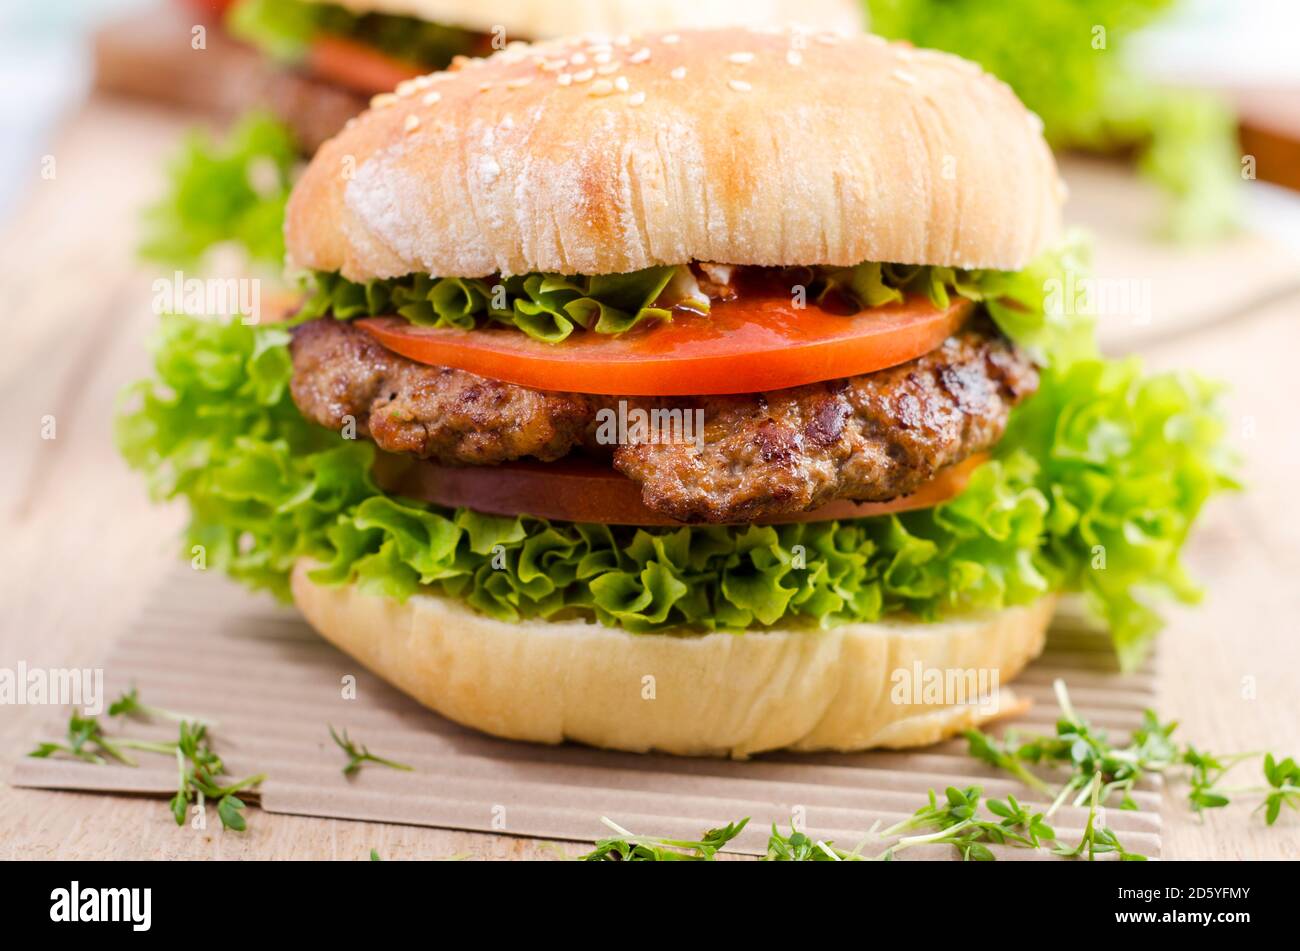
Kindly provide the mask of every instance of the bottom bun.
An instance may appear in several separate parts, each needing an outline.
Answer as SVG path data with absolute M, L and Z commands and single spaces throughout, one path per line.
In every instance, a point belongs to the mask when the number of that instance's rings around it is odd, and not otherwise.
M 1048 597 L 1026 606 L 932 623 L 895 620 L 812 629 L 690 635 L 636 634 L 586 621 L 508 623 L 483 617 L 453 598 L 418 594 L 405 602 L 364 594 L 354 585 L 324 587 L 309 580 L 310 563 L 298 563 L 291 584 L 297 607 L 325 638 L 423 704 L 454 721 L 500 737 L 546 743 L 569 741 L 622 750 L 741 757 L 772 749 L 852 751 L 878 747 L 901 748 L 931 744 L 986 721 L 1025 709 L 1004 685 L 1041 651 L 1056 599 Z M 977 699 L 951 691 L 978 683 L 991 692 Z M 947 696 L 925 692 L 946 678 L 952 683 Z

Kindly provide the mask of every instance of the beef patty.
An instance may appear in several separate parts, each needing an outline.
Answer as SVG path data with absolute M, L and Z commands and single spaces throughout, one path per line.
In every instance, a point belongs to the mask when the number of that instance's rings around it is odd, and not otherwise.
M 1037 374 L 1030 360 L 984 320 L 977 321 L 919 359 L 877 373 L 761 394 L 686 398 L 627 398 L 625 408 L 703 409 L 704 433 L 700 442 L 624 444 L 613 449 L 613 466 L 640 485 L 647 507 L 684 522 L 741 522 L 813 509 L 836 499 L 882 501 L 913 492 L 943 468 L 993 446 L 1003 433 L 1010 410 L 1037 388 Z M 598 451 L 598 412 L 618 405 L 620 397 L 546 392 L 486 379 L 464 371 L 423 365 L 387 351 L 360 328 L 324 317 L 294 329 L 292 396 L 305 417 L 338 430 L 352 417 L 359 432 L 383 448 L 449 464 L 486 465 L 527 457 L 551 461 L 579 448 Z
M 386 350 L 361 329 L 327 316 L 293 329 L 291 394 L 304 416 L 328 428 L 340 430 L 352 419 L 358 434 L 372 439 L 383 449 L 452 464 L 487 465 L 527 457 L 550 461 L 565 455 L 581 442 L 596 411 L 592 397 L 534 390 L 492 380 L 459 370 L 420 364 Z

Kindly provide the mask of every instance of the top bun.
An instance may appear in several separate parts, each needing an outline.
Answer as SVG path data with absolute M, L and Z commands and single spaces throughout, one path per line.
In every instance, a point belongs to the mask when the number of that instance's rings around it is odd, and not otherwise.
M 726 26 L 781 26 L 796 23 L 807 27 L 855 32 L 864 28 L 862 0 L 340 0 L 342 5 L 356 12 L 401 15 L 487 33 L 504 26 L 507 39 L 543 39 L 580 30 L 613 34 L 661 28 L 702 28 Z M 316 0 L 336 4 L 339 0 Z
M 544 271 L 568 274 L 618 273 L 693 260 L 750 265 L 853 265 L 864 260 L 1019 270 L 1056 239 L 1064 194 L 1038 121 L 1005 85 L 963 59 L 861 35 L 719 29 L 604 41 L 589 37 L 513 46 L 484 60 L 460 60 L 459 68 L 409 81 L 384 97 L 317 153 L 289 199 L 285 230 L 290 268 L 340 271 L 354 281 L 416 273 L 464 277 Z

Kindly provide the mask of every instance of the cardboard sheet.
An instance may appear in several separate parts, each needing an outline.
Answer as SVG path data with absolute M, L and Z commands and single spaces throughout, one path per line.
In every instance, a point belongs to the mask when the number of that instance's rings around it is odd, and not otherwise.
M 769 754 L 744 762 L 616 753 L 573 746 L 547 747 L 501 740 L 464 729 L 424 709 L 318 638 L 294 612 L 211 574 L 182 569 L 162 587 L 141 617 L 110 650 L 104 666 L 107 698 L 134 684 L 143 702 L 215 719 L 214 744 L 233 776 L 265 772 L 259 805 L 267 812 L 420 825 L 585 842 L 608 835 L 602 815 L 635 832 L 696 838 L 703 830 L 748 815 L 752 823 L 733 846 L 760 855 L 773 822 L 785 828 L 795 814 L 805 832 L 853 848 L 878 819 L 888 826 L 923 805 L 928 789 L 981 784 L 989 795 L 1034 799 L 1023 786 L 968 757 L 962 740 L 915 751 L 850 754 Z M 1080 714 L 1122 736 L 1138 724 L 1154 693 L 1153 662 L 1132 675 L 1115 674 L 1106 639 L 1067 611 L 1059 616 L 1044 654 L 1014 684 L 1018 695 L 1032 698 L 1035 706 L 1014 725 L 1050 731 L 1057 712 L 1051 683 L 1064 677 Z M 93 765 L 71 760 L 23 758 L 11 766 L 10 781 L 19 786 L 172 795 L 177 766 L 167 757 L 141 753 L 139 768 Z M 1160 854 L 1159 787 L 1149 786 L 1136 793 L 1137 811 L 1108 810 L 1107 821 L 1130 849 L 1155 857 Z M 331 724 L 376 754 L 415 766 L 411 773 L 371 765 L 349 780 L 340 773 L 346 759 L 328 735 Z M 169 740 L 175 726 L 105 719 L 110 733 Z M 1062 808 L 1053 819 L 1062 842 L 1078 841 L 1086 810 Z M 68 711 L 51 712 L 44 741 L 60 739 Z M 907 858 L 950 858 L 951 848 L 909 849 Z M 998 858 L 1035 858 L 1025 850 L 1003 849 Z M 355 677 L 355 699 L 345 699 L 345 678 Z

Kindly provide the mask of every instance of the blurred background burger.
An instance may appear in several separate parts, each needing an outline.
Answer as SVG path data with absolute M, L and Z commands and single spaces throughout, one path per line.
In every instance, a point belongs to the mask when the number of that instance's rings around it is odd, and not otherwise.
M 281 228 L 283 205 L 300 154 L 308 156 L 374 97 L 422 74 L 446 68 L 457 57 L 487 55 L 510 44 L 567 33 L 598 32 L 613 35 L 652 27 L 777 26 L 796 21 L 812 28 L 854 32 L 862 30 L 866 14 L 858 0 L 672 0 L 650 3 L 627 0 L 261 0 L 198 0 L 142 25 L 127 21 L 99 40 L 99 79 L 106 88 L 196 107 L 239 120 L 221 140 L 197 129 L 170 163 L 170 188 L 148 211 L 143 257 L 158 264 L 194 267 L 209 249 L 222 244 L 235 247 L 270 272 L 283 255 Z M 203 29 L 202 50 L 194 50 L 194 31 Z

